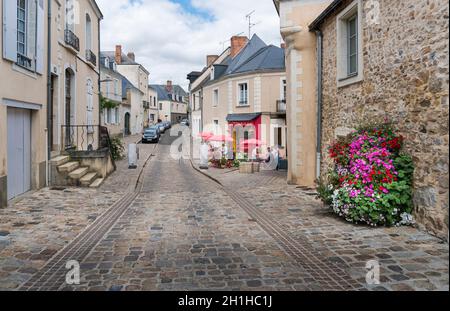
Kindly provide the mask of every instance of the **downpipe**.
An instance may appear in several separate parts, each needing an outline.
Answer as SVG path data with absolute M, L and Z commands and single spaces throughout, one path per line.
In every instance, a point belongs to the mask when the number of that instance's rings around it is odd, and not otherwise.
M 316 31 L 317 41 L 317 107 L 318 111 L 317 116 L 317 140 L 316 147 L 317 145 L 316 154 L 316 176 L 319 180 L 321 173 L 322 149 L 322 115 L 323 97 L 323 93 L 322 89 L 323 85 L 322 81 L 323 77 L 323 33 L 319 30 Z
M 49 187 L 50 183 L 51 176 L 50 167 L 49 163 L 51 158 L 51 148 L 50 143 L 52 132 L 53 125 L 51 120 L 52 118 L 50 106 L 52 103 L 51 92 L 52 84 L 51 86 L 52 81 L 51 60 L 51 31 L 52 23 L 51 25 L 52 17 L 52 12 L 51 7 L 53 1 L 49 0 L 47 2 L 48 18 L 47 25 L 48 29 L 47 38 L 47 138 L 46 145 L 47 149 L 46 170 L 46 187 Z

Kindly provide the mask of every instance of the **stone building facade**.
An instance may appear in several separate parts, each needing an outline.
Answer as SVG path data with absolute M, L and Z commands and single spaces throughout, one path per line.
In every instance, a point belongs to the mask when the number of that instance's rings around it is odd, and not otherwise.
M 331 160 L 327 155 L 327 148 L 340 133 L 345 133 L 368 120 L 382 120 L 386 118 L 393 121 L 401 134 L 406 138 L 406 151 L 413 156 L 415 165 L 414 186 L 414 196 L 415 216 L 420 226 L 438 236 L 448 239 L 449 194 L 449 43 L 448 1 L 438 0 L 393 1 L 389 0 L 346 0 L 333 2 L 334 7 L 320 16 L 311 26 L 311 31 L 320 30 L 323 35 L 323 95 L 322 174 L 330 168 Z M 343 12 L 355 5 L 358 13 L 360 61 L 358 75 L 347 81 L 339 76 L 339 19 Z

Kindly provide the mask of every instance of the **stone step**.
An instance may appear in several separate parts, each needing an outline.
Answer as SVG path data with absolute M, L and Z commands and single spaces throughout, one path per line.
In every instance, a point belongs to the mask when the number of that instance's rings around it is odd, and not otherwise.
M 95 172 L 90 172 L 92 173 L 88 173 L 81 178 L 80 180 L 81 186 L 86 187 L 90 186 L 92 182 L 96 179 L 98 174 Z
M 90 188 L 97 188 L 101 186 L 104 181 L 104 178 L 97 178 L 90 186 Z
M 69 162 L 63 165 L 59 166 L 58 167 L 58 171 L 62 173 L 69 173 L 75 170 L 80 166 L 79 162 Z
M 51 163 L 56 166 L 60 166 L 65 164 L 69 162 L 70 161 L 70 157 L 68 156 L 58 156 L 56 157 L 51 159 Z
M 80 179 L 88 173 L 89 169 L 88 167 L 83 167 L 79 168 L 70 173 L 69 176 L 70 178 L 78 180 Z

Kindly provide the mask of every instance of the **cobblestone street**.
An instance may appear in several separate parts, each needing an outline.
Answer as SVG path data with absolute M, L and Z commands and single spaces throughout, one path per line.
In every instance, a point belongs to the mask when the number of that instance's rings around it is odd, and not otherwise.
M 188 160 L 174 160 L 169 155 L 170 145 L 174 138 L 167 133 L 159 145 L 140 145 L 140 157 L 138 170 L 128 170 L 127 160 L 119 162 L 117 171 L 97 190 L 72 188 L 60 191 L 47 189 L 30 194 L 8 208 L 0 211 L 0 289 L 13 290 L 89 290 L 93 291 L 148 290 L 410 290 L 448 290 L 448 244 L 413 228 L 374 229 L 347 224 L 333 216 L 315 197 L 312 191 L 286 185 L 284 172 L 265 172 L 244 177 L 235 171 L 220 171 L 212 169 L 205 172 L 218 181 L 221 185 L 196 171 Z M 81 262 L 81 285 L 68 286 L 65 282 L 66 263 L 69 259 Z M 366 285 L 366 263 L 376 259 L 381 265 L 381 285 Z

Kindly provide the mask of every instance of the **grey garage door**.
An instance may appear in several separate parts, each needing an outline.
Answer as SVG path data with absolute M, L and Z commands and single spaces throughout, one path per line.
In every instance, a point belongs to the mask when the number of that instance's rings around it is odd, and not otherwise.
M 30 110 L 14 108 L 8 108 L 7 113 L 7 132 L 8 137 L 7 148 L 8 148 L 7 163 L 8 168 L 7 175 L 8 200 L 12 199 L 30 190 L 31 188 L 31 115 Z

